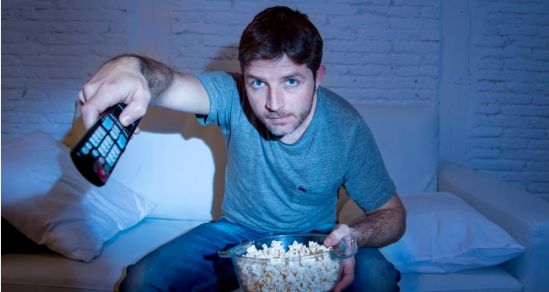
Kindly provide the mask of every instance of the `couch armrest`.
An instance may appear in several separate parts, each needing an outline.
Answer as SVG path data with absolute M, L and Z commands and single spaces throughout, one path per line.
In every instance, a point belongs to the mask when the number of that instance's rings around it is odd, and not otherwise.
M 518 257 L 504 264 L 504 267 L 522 282 L 524 286 L 524 291 L 542 291 L 549 287 L 549 231 L 549 202 L 534 195 L 498 181 L 490 176 L 482 174 L 466 167 L 454 163 L 444 162 L 439 166 L 438 183 L 438 190 L 453 193 L 462 198 L 492 221 L 501 226 L 526 248 L 525 252 Z

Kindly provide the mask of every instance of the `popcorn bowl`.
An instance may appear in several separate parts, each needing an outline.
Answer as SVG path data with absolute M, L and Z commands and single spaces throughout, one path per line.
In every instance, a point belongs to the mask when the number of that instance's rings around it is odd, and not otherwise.
M 327 235 L 323 234 L 290 234 L 267 237 L 256 240 L 244 242 L 230 249 L 219 252 L 219 256 L 225 258 L 231 258 L 241 288 L 245 291 L 330 291 L 339 279 L 343 259 L 354 256 L 357 250 L 356 241 L 348 237 L 341 241 L 333 248 L 327 248 L 322 245 Z

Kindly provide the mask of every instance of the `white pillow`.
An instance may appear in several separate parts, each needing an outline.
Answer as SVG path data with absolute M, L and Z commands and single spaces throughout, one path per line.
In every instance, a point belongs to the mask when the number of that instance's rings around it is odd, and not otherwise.
M 2 216 L 20 231 L 35 242 L 45 246 L 69 258 L 88 262 L 100 254 L 104 242 L 110 239 L 120 231 L 137 223 L 148 214 L 153 207 L 151 203 L 112 178 L 101 188 L 95 187 L 81 176 L 70 159 L 69 150 L 51 137 L 41 132 L 36 132 L 2 144 Z
M 397 242 L 381 249 L 384 255 L 400 272 L 439 273 L 454 272 L 497 265 L 517 256 L 524 251 L 524 247 L 519 244 L 504 230 L 486 218 L 460 198 L 450 193 L 424 193 L 401 197 L 407 211 L 407 230 L 404 236 Z

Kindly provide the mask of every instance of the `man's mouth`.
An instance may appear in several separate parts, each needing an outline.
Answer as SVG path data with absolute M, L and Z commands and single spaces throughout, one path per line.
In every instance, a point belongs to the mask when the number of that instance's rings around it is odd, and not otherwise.
M 285 123 L 291 116 L 292 115 L 284 114 L 280 114 L 276 115 L 267 115 L 265 116 L 267 120 L 269 120 L 275 123 L 275 124 L 280 123 Z

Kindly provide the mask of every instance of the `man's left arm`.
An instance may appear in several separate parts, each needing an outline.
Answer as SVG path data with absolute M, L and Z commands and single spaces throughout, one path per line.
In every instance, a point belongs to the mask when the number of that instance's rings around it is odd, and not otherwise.
M 329 242 L 325 242 L 331 245 L 335 244 L 345 237 L 350 235 L 356 240 L 358 247 L 382 247 L 397 241 L 401 238 L 405 231 L 406 225 L 406 214 L 405 209 L 397 193 L 395 193 L 386 203 L 379 208 L 373 211 L 365 213 L 365 216 L 359 221 L 350 226 L 344 224 L 340 224 L 332 231 L 328 237 Z
M 356 240 L 359 247 L 382 247 L 397 241 L 401 238 L 405 231 L 406 225 L 406 214 L 405 209 L 398 195 L 395 192 L 388 202 L 374 211 L 366 213 L 364 219 L 350 226 L 350 232 L 353 238 Z
M 358 247 L 382 247 L 397 241 L 401 238 L 405 231 L 406 227 L 406 211 L 397 193 L 395 193 L 386 203 L 379 208 L 373 211 L 365 213 L 365 217 L 361 220 L 351 226 L 344 224 L 340 224 L 335 227 L 327 237 L 324 244 L 328 246 L 335 246 L 341 241 L 356 240 Z M 341 278 L 334 289 L 334 291 L 340 291 L 347 287 L 354 279 L 354 270 L 355 264 L 354 257 L 344 260 Z

